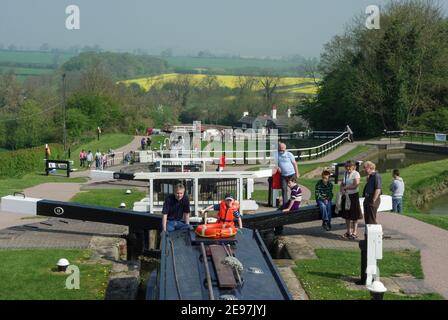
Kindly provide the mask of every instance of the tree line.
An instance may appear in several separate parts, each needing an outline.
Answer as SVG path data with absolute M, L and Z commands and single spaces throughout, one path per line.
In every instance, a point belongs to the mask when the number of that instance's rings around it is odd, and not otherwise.
M 301 113 L 315 129 L 335 129 L 344 124 L 349 124 L 358 135 L 367 137 L 380 135 L 383 130 L 395 130 L 410 129 L 448 132 L 448 19 L 437 1 L 406 0 L 391 2 L 381 11 L 380 30 L 370 30 L 365 27 L 365 16 L 358 16 L 343 34 L 336 36 L 327 44 L 321 58 L 319 70 L 323 77 L 317 97 L 306 101 L 301 108 Z

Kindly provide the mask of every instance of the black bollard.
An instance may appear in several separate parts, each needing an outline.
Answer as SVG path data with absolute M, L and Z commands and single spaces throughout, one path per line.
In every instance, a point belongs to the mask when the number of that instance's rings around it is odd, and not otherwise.
M 360 280 L 356 281 L 357 286 L 358 285 L 364 285 L 366 284 L 367 276 L 366 272 L 367 264 L 367 235 L 365 235 L 365 240 L 363 240 L 359 241 L 359 247 L 361 252 L 360 275 Z

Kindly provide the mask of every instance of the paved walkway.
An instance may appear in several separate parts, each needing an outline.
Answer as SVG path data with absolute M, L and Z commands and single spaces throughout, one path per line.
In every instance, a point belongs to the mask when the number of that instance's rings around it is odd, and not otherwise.
M 448 239 L 448 231 L 406 216 L 390 213 L 380 213 L 378 216 L 378 221 L 383 227 L 384 234 L 385 238 L 383 242 L 384 249 L 395 250 L 420 250 L 422 267 L 425 276 L 424 281 L 425 285 L 431 288 L 448 299 L 448 278 L 445 276 L 448 271 L 448 251 L 447 247 Z M 345 221 L 341 218 L 337 218 L 333 220 L 333 231 L 327 232 L 322 229 L 320 221 L 316 221 L 284 227 L 284 235 L 294 236 L 299 235 L 306 239 L 306 242 L 313 248 L 358 249 L 358 241 L 346 240 L 340 237 L 345 231 Z M 364 239 L 364 223 L 359 223 L 359 233 L 360 239 Z

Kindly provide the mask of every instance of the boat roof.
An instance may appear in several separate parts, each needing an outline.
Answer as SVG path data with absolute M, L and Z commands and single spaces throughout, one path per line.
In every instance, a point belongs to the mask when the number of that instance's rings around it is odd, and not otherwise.
M 240 229 L 234 238 L 226 239 L 210 239 L 196 238 L 194 231 L 176 231 L 162 237 L 161 248 L 161 259 L 159 273 L 159 279 L 156 292 L 157 299 L 164 300 L 209 300 L 209 293 L 207 286 L 206 273 L 201 251 L 201 241 L 207 246 L 213 244 L 217 245 L 230 244 L 236 257 L 242 264 L 244 269 L 241 273 L 243 284 L 234 288 L 223 288 L 218 286 L 218 276 L 212 260 L 208 260 L 210 273 L 213 285 L 213 292 L 215 299 L 221 299 L 254 300 L 288 300 L 292 299 L 257 230 Z M 147 297 L 152 294 L 148 292 Z

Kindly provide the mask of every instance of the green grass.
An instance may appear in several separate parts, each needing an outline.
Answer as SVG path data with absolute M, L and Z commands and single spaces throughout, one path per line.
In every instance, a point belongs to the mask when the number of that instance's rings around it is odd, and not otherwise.
M 160 150 L 160 146 L 163 145 L 164 142 L 166 138 L 168 138 L 167 136 L 161 135 L 152 135 L 151 138 L 151 144 L 150 149 L 153 150 Z M 139 150 L 141 150 L 140 146 L 139 145 Z
M 47 74 L 50 74 L 56 71 L 54 69 L 36 68 L 31 68 L 11 67 L 0 67 L 0 72 L 7 72 L 11 70 L 17 75 L 28 76 Z
M 81 144 L 71 148 L 71 155 L 70 159 L 74 161 L 74 167 L 79 169 L 79 153 L 83 148 L 87 153 L 90 149 L 94 155 L 97 149 L 101 152 L 106 152 L 110 149 L 114 150 L 124 146 L 128 144 L 135 138 L 131 135 L 123 134 L 115 133 L 117 134 L 105 134 L 100 136 L 100 140 L 95 139 L 90 141 L 86 143 Z
M 297 63 L 277 60 L 261 59 L 252 58 L 254 59 L 232 58 L 211 58 L 189 57 L 161 57 L 173 66 L 187 69 L 204 68 L 217 72 L 222 71 L 220 72 L 231 71 L 234 69 L 246 68 L 269 69 L 275 69 L 279 71 L 290 70 L 297 67 Z
M 359 277 L 359 251 L 351 250 L 316 249 L 317 260 L 304 260 L 296 262 L 297 266 L 294 270 L 311 300 L 361 300 L 371 299 L 367 290 L 351 290 L 345 287 L 342 278 L 347 277 Z M 420 279 L 423 278 L 423 274 L 420 261 L 420 253 L 416 251 L 385 251 L 383 255 L 383 259 L 379 261 L 379 266 L 382 277 L 391 277 L 400 274 L 408 274 Z M 444 299 L 437 293 L 412 296 L 401 295 L 390 293 L 386 293 L 384 298 L 389 300 L 402 299 L 435 300 Z
M 362 145 L 358 145 L 353 149 L 345 154 L 330 162 L 308 163 L 302 163 L 298 162 L 299 170 L 299 171 L 302 175 L 310 172 L 315 169 L 319 167 L 324 167 L 329 166 L 333 163 L 339 163 L 344 162 L 348 160 L 361 160 L 357 158 L 361 155 L 366 152 L 371 148 L 370 146 Z
M 93 189 L 80 192 L 75 196 L 70 201 L 84 204 L 95 205 L 108 207 L 117 208 L 119 207 L 120 203 L 124 202 L 127 208 L 133 208 L 133 203 L 139 201 L 147 195 L 143 192 L 139 191 L 135 189 L 131 189 L 132 193 L 129 195 L 125 194 L 126 189 Z
M 20 299 L 31 300 L 81 300 L 104 299 L 104 295 L 111 266 L 110 264 L 99 264 L 85 263 L 91 253 L 86 250 L 46 249 L 33 249 L 31 250 L 0 250 L 0 277 L 1 281 L 0 290 L 0 300 L 16 300 Z M 65 288 L 65 282 L 68 274 L 55 272 L 54 270 L 57 260 L 63 257 L 67 258 L 71 264 L 78 266 L 80 270 L 80 290 L 70 290 Z
M 425 193 L 434 193 L 444 186 L 448 185 L 448 159 L 443 160 L 433 161 L 424 163 L 416 164 L 400 170 L 400 174 L 405 182 L 405 193 L 403 198 L 404 206 L 403 211 L 406 215 L 441 228 L 448 230 L 448 214 L 444 215 L 440 215 L 423 213 L 419 207 L 419 202 Z M 392 181 L 391 171 L 382 175 L 383 181 L 383 194 L 390 194 L 389 187 Z M 361 182 L 360 191 L 365 183 L 365 177 Z
M 440 145 L 446 145 L 447 143 L 448 142 L 436 141 L 434 136 L 428 137 L 430 136 L 424 136 L 423 139 L 420 137 L 415 136 L 411 138 L 412 137 L 405 136 L 407 137 L 402 137 L 401 136 L 400 141 L 411 142 L 420 143 L 424 143 Z
M 12 195 L 15 192 L 20 192 L 27 188 L 44 183 L 55 182 L 60 182 L 83 183 L 88 180 L 85 178 L 68 178 L 64 176 L 46 176 L 42 173 L 31 173 L 20 178 L 10 178 L 0 179 L 0 196 Z

